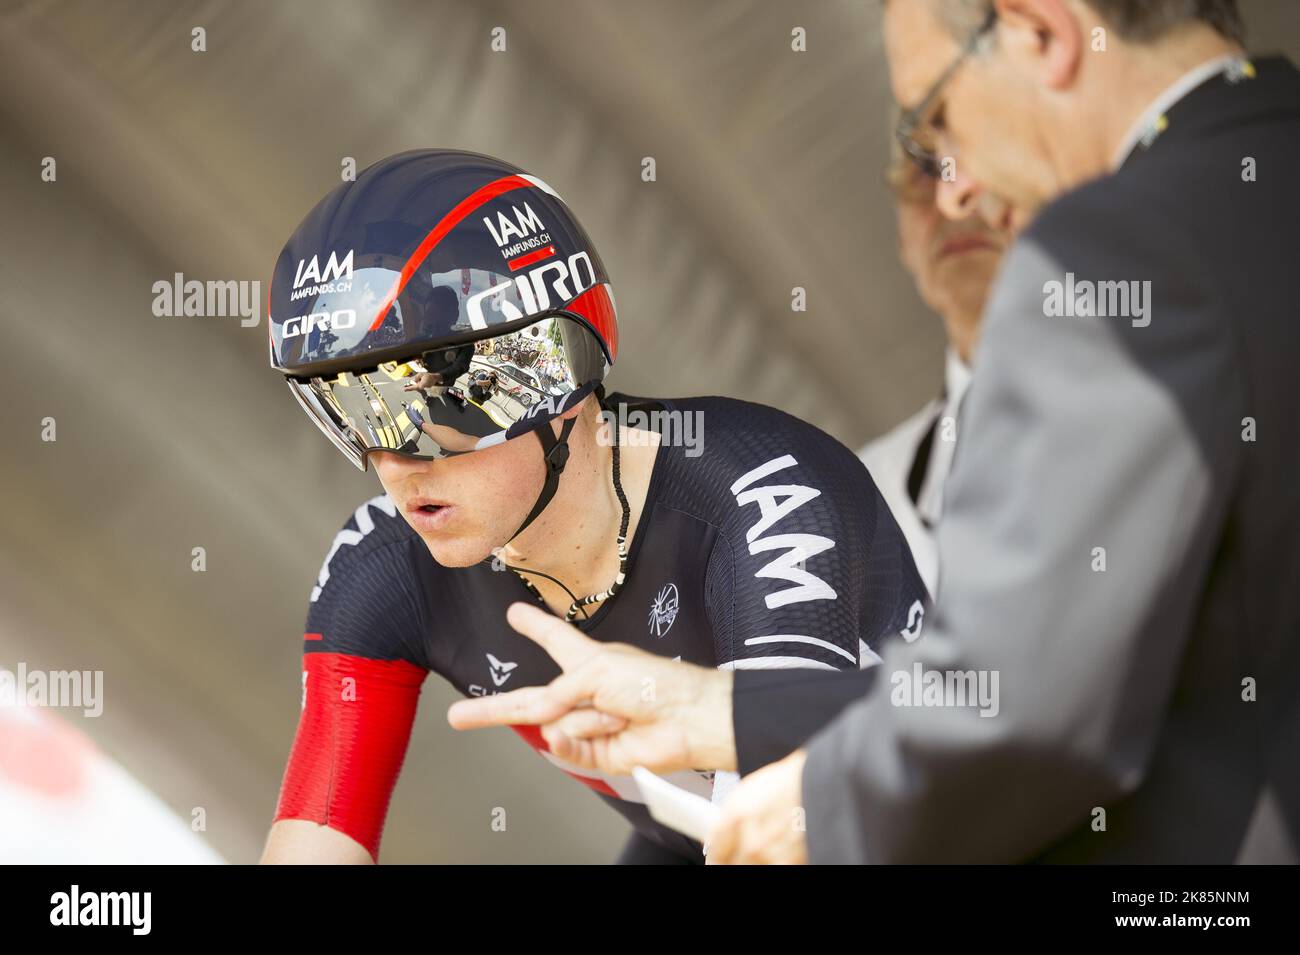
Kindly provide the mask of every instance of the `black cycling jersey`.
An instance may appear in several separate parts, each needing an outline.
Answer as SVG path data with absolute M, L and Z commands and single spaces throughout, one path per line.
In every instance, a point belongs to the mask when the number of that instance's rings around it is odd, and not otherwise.
M 817 428 L 775 409 L 724 397 L 645 402 L 640 409 L 702 416 L 702 446 L 665 442 L 657 453 L 642 515 L 630 545 L 628 575 L 622 590 L 575 624 L 595 640 L 627 643 L 659 655 L 722 668 L 810 667 L 843 670 L 873 663 L 880 642 L 898 633 L 916 636 L 927 596 L 901 532 L 858 457 Z M 403 756 L 420 680 L 427 671 L 439 673 L 465 695 L 477 696 L 547 683 L 561 672 L 544 650 L 506 624 L 505 609 L 514 600 L 535 600 L 515 573 L 485 564 L 456 569 L 441 567 L 385 494 L 360 506 L 334 540 L 311 597 L 304 648 L 304 708 L 277 818 L 313 818 L 346 831 L 376 853 L 387 800 Z M 703 861 L 699 844 L 651 820 L 632 780 L 569 766 L 550 754 L 536 727 L 516 727 L 528 743 L 623 814 L 643 838 L 690 861 Z M 327 712 L 338 696 L 331 682 L 348 673 L 361 674 L 365 687 L 346 716 Z M 712 773 L 694 771 L 669 778 L 707 796 L 712 789 Z M 396 753 L 368 756 L 381 738 L 398 740 Z M 391 692 L 410 697 L 400 706 L 386 696 Z M 645 857 L 632 846 L 624 857 Z

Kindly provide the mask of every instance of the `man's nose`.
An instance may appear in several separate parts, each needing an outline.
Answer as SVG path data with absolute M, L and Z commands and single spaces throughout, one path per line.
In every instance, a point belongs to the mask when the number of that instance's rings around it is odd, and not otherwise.
M 965 173 L 960 162 L 954 159 L 946 162 L 937 184 L 935 200 L 940 213 L 951 220 L 960 221 L 968 218 L 978 211 L 981 193 L 981 188 L 976 181 Z

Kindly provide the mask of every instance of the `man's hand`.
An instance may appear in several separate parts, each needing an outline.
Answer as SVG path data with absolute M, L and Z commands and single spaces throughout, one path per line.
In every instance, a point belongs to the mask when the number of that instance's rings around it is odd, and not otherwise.
M 422 372 L 408 380 L 403 389 L 405 391 L 422 391 L 434 387 L 440 383 L 440 376 L 427 372 Z
M 708 862 L 715 864 L 807 864 L 807 850 L 805 817 L 802 805 L 802 773 L 806 756 L 803 750 L 798 751 L 745 777 L 723 802 L 721 818 L 710 834 L 707 846 Z
M 594 641 L 569 624 L 535 606 L 517 602 L 508 609 L 507 620 L 513 628 L 538 643 L 565 671 L 549 685 L 457 702 L 448 711 L 448 721 L 456 729 L 522 724 L 539 725 L 553 755 L 579 766 L 615 774 L 627 774 L 638 764 L 660 773 L 688 769 L 735 769 L 735 755 L 731 703 L 732 674 L 666 659 L 623 644 L 606 644 Z

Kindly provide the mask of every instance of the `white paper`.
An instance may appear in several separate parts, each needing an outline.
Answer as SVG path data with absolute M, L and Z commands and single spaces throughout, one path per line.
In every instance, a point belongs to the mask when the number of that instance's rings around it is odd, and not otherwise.
M 703 797 L 685 790 L 644 768 L 634 767 L 632 775 L 644 798 L 651 816 L 657 821 L 702 843 L 706 842 L 709 835 L 720 814 L 719 808 Z

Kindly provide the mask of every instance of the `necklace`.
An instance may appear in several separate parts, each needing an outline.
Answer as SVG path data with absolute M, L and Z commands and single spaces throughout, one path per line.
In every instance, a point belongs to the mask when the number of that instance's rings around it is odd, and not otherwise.
M 528 574 L 544 577 L 561 587 L 573 600 L 564 618 L 568 622 L 575 620 L 579 612 L 587 619 L 586 608 L 614 596 L 622 587 L 626 576 L 628 555 L 627 536 L 630 520 L 630 507 L 621 483 L 619 444 L 617 437 L 612 446 L 612 482 L 622 510 L 620 528 L 617 539 L 619 566 L 614 582 L 605 590 L 579 599 L 559 580 L 540 571 L 504 565 L 517 574 L 525 586 L 536 599 L 544 604 L 544 599 L 534 584 L 523 575 Z

